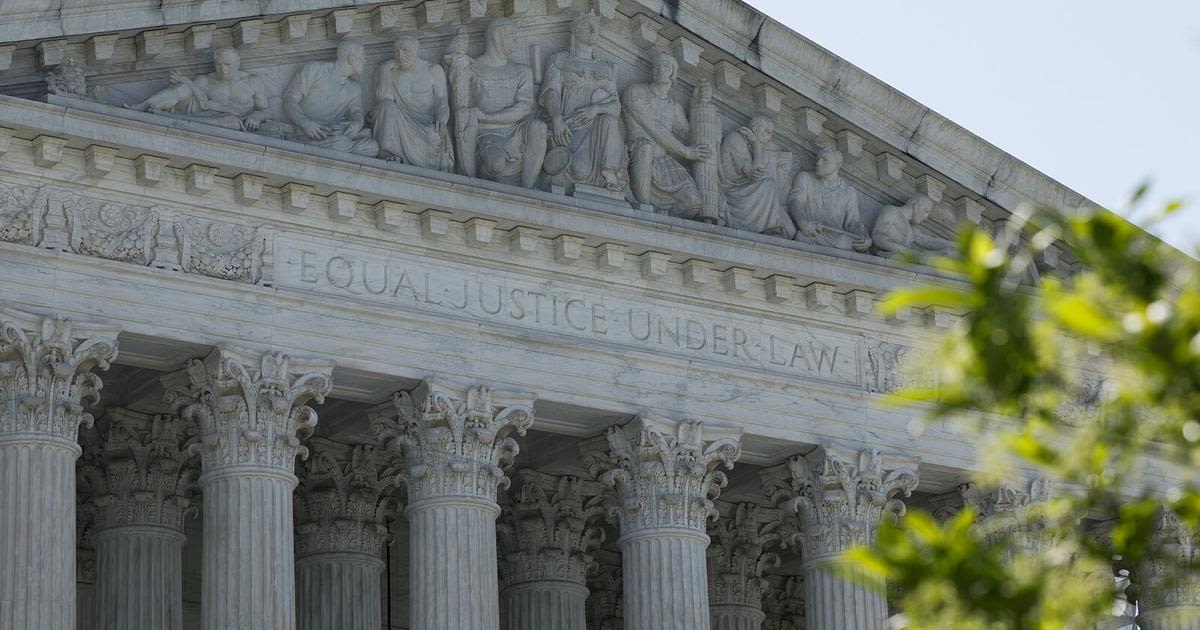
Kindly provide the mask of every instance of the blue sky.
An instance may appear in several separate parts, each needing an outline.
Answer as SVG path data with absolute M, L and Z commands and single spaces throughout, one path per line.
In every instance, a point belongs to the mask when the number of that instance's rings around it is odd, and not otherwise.
M 1193 203 L 1154 229 L 1171 243 L 1192 253 L 1200 247 L 1200 0 L 1010 0 L 988 2 L 977 0 L 748 0 L 749 4 L 1103 206 L 1122 211 L 1131 191 L 1143 180 L 1152 180 L 1152 193 L 1144 211 L 1148 213 L 1171 199 L 1188 198 Z

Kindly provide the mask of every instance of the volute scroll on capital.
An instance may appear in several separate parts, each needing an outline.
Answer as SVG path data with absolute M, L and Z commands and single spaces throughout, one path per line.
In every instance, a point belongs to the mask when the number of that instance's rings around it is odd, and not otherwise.
M 313 438 L 310 442 L 310 455 L 302 465 L 302 474 L 295 494 L 296 538 L 297 555 L 302 556 L 325 552 L 341 553 L 348 552 L 362 553 L 375 557 L 381 556 L 390 535 L 387 523 L 401 512 L 401 502 L 393 493 L 399 483 L 401 463 L 396 455 L 370 444 L 347 445 L 322 438 Z
M 598 484 L 571 476 L 555 476 L 532 470 L 520 470 L 515 476 L 514 490 L 497 526 L 501 552 L 500 569 L 505 584 L 510 586 L 526 582 L 550 580 L 571 582 L 582 586 L 598 566 L 593 554 L 604 543 L 606 535 L 599 523 L 606 511 Z
M 533 396 L 529 394 L 498 391 L 486 386 L 459 387 L 434 379 L 428 379 L 411 392 L 397 392 L 391 405 L 374 411 L 370 422 L 371 431 L 389 449 L 401 452 L 406 465 L 399 478 L 407 489 L 410 507 L 424 499 L 460 496 L 494 502 L 498 488 L 507 488 L 510 482 L 504 471 L 512 463 L 519 451 L 519 445 L 513 435 L 523 436 L 534 421 Z
M 332 387 L 332 362 L 291 356 L 277 352 L 265 352 L 219 345 L 204 359 L 189 359 L 184 370 L 162 378 L 166 403 L 181 416 L 198 424 L 201 438 L 194 446 L 199 452 L 205 473 L 232 466 L 250 466 L 268 468 L 291 477 L 296 456 L 307 457 L 309 451 L 301 443 L 301 438 L 310 435 L 317 422 L 317 414 L 307 403 L 321 403 Z
M 6 308 L 0 310 L 0 434 L 39 433 L 58 437 L 75 443 L 80 426 L 92 426 L 94 419 L 84 408 L 87 403 L 98 403 L 102 382 L 93 369 L 106 370 L 117 357 L 119 329 L 113 326 L 76 322 L 68 318 L 50 315 L 44 316 Z
M 588 473 L 611 489 L 610 519 L 619 521 L 623 535 L 642 530 L 661 528 L 689 529 L 704 535 L 706 520 L 718 516 L 715 501 L 728 479 L 718 467 L 731 468 L 741 453 L 740 430 L 716 426 L 708 427 L 698 420 L 675 421 L 648 414 L 640 414 L 627 425 L 609 427 L 604 436 L 580 444 L 581 462 Z
M 768 585 L 764 575 L 767 569 L 780 567 L 781 559 L 775 549 L 783 546 L 779 519 L 773 508 L 764 508 L 751 503 L 730 504 L 718 502 L 721 516 L 710 523 L 709 534 L 711 541 L 707 554 L 710 601 L 713 605 L 733 605 L 757 608 L 761 606 L 765 591 Z

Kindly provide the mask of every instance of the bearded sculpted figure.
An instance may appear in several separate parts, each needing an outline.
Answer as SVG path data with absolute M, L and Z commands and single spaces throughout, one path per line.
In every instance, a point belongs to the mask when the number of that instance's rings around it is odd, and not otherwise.
M 917 194 L 900 206 L 887 206 L 881 209 L 872 228 L 873 249 L 878 254 L 887 258 L 907 250 L 915 250 L 934 253 L 945 253 L 953 249 L 954 244 L 948 240 L 933 235 L 922 233 L 918 228 L 929 216 L 934 206 L 932 199 L 924 194 Z
M 452 41 L 445 60 L 449 70 L 460 165 L 464 174 L 494 181 L 518 181 L 525 188 L 535 188 L 546 154 L 547 126 L 534 115 L 534 79 L 531 67 L 511 60 L 517 41 L 517 25 L 509 19 L 499 18 L 492 21 L 486 29 L 486 50 L 479 58 L 468 57 L 466 35 L 460 32 Z
M 376 95 L 378 103 L 373 113 L 374 136 L 380 147 L 382 156 L 402 163 L 449 172 L 454 164 L 452 142 L 448 128 L 450 112 L 446 73 L 440 66 L 423 60 L 419 57 L 420 43 L 415 35 L 404 35 L 397 39 L 394 46 L 394 58 L 382 64 L 378 72 Z
M 615 63 L 596 59 L 595 52 L 600 30 L 600 18 L 591 12 L 580 17 L 573 22 L 570 50 L 555 54 L 548 65 L 539 100 L 551 122 L 550 151 L 545 167 L 561 186 L 580 183 L 620 192 L 627 187 L 626 154 L 620 123 L 621 106 L 617 84 Z
M 625 93 L 625 104 L 627 113 L 631 184 L 634 197 L 640 204 L 677 217 L 712 221 L 703 212 L 703 197 L 693 176 L 682 163 L 708 160 L 712 155 L 712 149 L 704 144 L 689 145 L 679 138 L 691 136 L 691 126 L 682 105 L 670 97 L 678 72 L 678 62 L 669 55 L 664 53 L 657 56 L 652 67 L 651 83 L 631 85 Z
M 365 114 L 362 103 L 362 88 L 358 79 L 362 76 L 365 62 L 365 47 L 357 40 L 344 40 L 338 45 L 335 62 L 315 61 L 304 64 L 293 76 L 284 92 L 284 109 L 294 128 L 284 136 L 289 139 L 328 149 L 375 157 L 379 152 L 379 146 L 365 126 Z
M 779 201 L 777 180 L 770 174 L 768 163 L 768 150 L 774 131 L 774 123 L 766 116 L 755 116 L 748 127 L 742 127 L 725 135 L 721 144 L 720 159 L 720 170 L 721 182 L 728 208 L 729 226 L 752 232 L 793 238 L 796 230 Z
M 255 74 L 240 70 L 240 55 L 234 47 L 222 47 L 213 53 L 214 72 L 190 80 L 174 69 L 169 76 L 170 86 L 156 93 L 139 103 L 126 106 L 131 109 L 169 115 L 234 130 L 255 131 L 268 119 L 269 98 L 263 83 Z
M 871 240 L 860 218 L 857 191 L 840 175 L 844 156 L 835 146 L 825 145 L 820 148 L 815 172 L 802 171 L 796 175 L 789 198 L 789 212 L 798 229 L 794 238 L 798 241 L 846 250 L 865 252 L 871 247 Z

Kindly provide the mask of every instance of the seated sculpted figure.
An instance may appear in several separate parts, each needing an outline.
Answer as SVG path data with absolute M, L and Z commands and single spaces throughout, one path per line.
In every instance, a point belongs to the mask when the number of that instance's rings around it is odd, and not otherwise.
M 170 86 L 152 95 L 140 103 L 128 106 L 132 109 L 186 118 L 229 129 L 255 131 L 268 119 L 269 100 L 263 82 L 254 74 L 240 70 L 240 54 L 233 47 L 222 47 L 213 52 L 214 72 L 191 79 L 172 69 L 169 78 Z
M 825 145 L 820 148 L 815 172 L 802 171 L 795 177 L 789 199 L 789 212 L 797 227 L 796 240 L 846 250 L 865 252 L 871 246 L 871 241 L 860 219 L 857 191 L 841 176 L 840 171 L 843 161 L 843 155 L 835 146 Z
M 651 83 L 631 85 L 627 90 L 624 101 L 627 114 L 630 161 L 630 176 L 633 194 L 638 203 L 680 218 L 697 219 L 703 216 L 703 199 L 695 180 L 682 163 L 706 160 L 712 155 L 711 149 L 704 145 L 690 146 L 678 137 L 690 137 L 690 125 L 683 107 L 669 96 L 679 70 L 675 58 L 665 53 L 657 56 L 653 64 Z
M 439 66 L 419 58 L 420 42 L 414 35 L 405 35 L 397 39 L 394 46 L 394 59 L 383 63 L 378 70 L 376 97 L 378 102 L 373 113 L 374 136 L 381 149 L 381 156 L 402 163 L 449 172 L 454 164 L 452 144 L 448 126 L 450 112 L 445 71 Z
M 379 151 L 378 145 L 365 125 L 365 113 L 362 106 L 362 89 L 358 79 L 362 74 L 365 62 L 365 49 L 359 41 L 343 40 L 337 47 L 336 61 L 315 61 L 304 64 L 294 75 L 284 91 L 284 108 L 293 128 L 283 135 L 289 139 L 328 149 L 375 157 Z
M 496 18 L 486 28 L 486 49 L 479 58 L 467 57 L 465 35 L 456 36 L 446 56 L 454 102 L 459 159 L 465 175 L 496 181 L 517 181 L 526 188 L 533 188 L 541 171 L 546 152 L 547 126 L 534 115 L 534 82 L 532 69 L 511 59 L 517 40 L 516 24 L 509 19 Z
M 873 250 L 878 254 L 887 257 L 909 250 L 937 253 L 946 253 L 955 247 L 949 240 L 918 231 L 918 226 L 928 218 L 934 206 L 933 202 L 926 194 L 918 194 L 910 198 L 903 206 L 886 206 L 880 210 L 872 229 Z
M 614 63 L 595 59 L 595 48 L 599 37 L 600 19 L 593 12 L 577 18 L 573 23 L 570 50 L 555 54 L 548 65 L 539 99 L 551 122 L 550 144 L 552 153 L 557 149 L 568 157 L 565 164 L 552 164 L 555 160 L 547 161 L 546 168 L 564 187 L 569 183 L 582 183 L 622 192 L 627 187 L 626 152 L 619 122 L 621 110 Z
M 768 171 L 767 152 L 774 130 L 774 123 L 766 116 L 755 116 L 748 127 L 742 127 L 726 134 L 723 139 L 720 154 L 720 177 L 728 208 L 729 224 L 733 228 L 759 233 L 793 238 L 796 230 L 790 218 L 780 204 L 776 179 Z

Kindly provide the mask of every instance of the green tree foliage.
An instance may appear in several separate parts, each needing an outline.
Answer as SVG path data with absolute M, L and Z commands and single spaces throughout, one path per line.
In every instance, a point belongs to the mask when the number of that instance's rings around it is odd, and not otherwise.
M 972 226 L 959 234 L 956 254 L 928 263 L 960 281 L 893 292 L 885 309 L 942 305 L 965 314 L 937 351 L 937 385 L 907 388 L 895 397 L 903 403 L 928 406 L 932 419 L 963 423 L 980 432 L 984 452 L 1007 454 L 987 460 L 1036 471 L 1054 481 L 1056 492 L 1007 518 L 980 518 L 970 506 L 940 523 L 928 514 L 914 509 L 896 523 L 883 523 L 874 545 L 849 551 L 852 560 L 870 576 L 886 578 L 911 628 L 1046 629 L 1104 627 L 1116 596 L 1112 566 L 1130 567 L 1136 597 L 1198 579 L 1178 544 L 1164 544 L 1159 534 L 1165 522 L 1200 533 L 1200 500 L 1196 473 L 1200 457 L 1200 281 L 1195 263 L 1117 215 L 1101 211 L 1068 215 L 1040 208 L 1013 222 L 997 239 Z M 1076 272 L 1066 277 L 1042 277 L 1038 288 L 1031 287 L 1032 262 L 1050 244 L 1066 249 L 1078 263 Z M 980 488 L 1014 476 L 1015 469 L 992 465 L 980 473 Z M 1152 563 L 1169 567 L 1175 583 L 1151 580 L 1150 572 L 1137 570 Z

